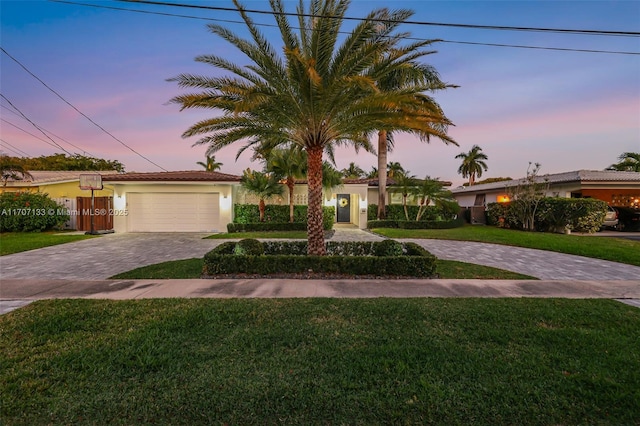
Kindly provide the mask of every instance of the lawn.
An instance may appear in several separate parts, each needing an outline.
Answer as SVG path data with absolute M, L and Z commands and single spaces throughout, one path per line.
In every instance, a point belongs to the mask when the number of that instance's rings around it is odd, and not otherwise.
M 184 260 L 170 261 L 138 268 L 112 276 L 111 279 L 196 279 L 201 277 L 204 261 L 198 258 Z M 437 260 L 437 267 L 436 271 L 441 279 L 530 279 L 537 280 L 537 278 L 513 272 L 485 266 L 446 260 Z
M 67 300 L 40 301 L 0 317 L 0 391 L 2 398 L 0 421 L 3 425 L 67 424 L 161 424 L 300 425 L 349 424 L 533 425 L 570 424 L 632 425 L 640 419 L 640 309 L 609 300 L 509 299 L 304 299 L 264 300 L 167 299 L 127 301 Z
M 613 261 L 640 266 L 640 241 L 636 241 L 619 238 L 557 234 L 519 231 L 488 226 L 477 226 L 467 225 L 463 227 L 450 229 L 411 230 L 382 228 L 373 229 L 375 233 L 395 239 L 412 238 L 425 238 L 484 242 L 545 250 Z
M 6 255 L 40 248 L 55 245 L 81 240 L 95 237 L 91 235 L 64 234 L 59 231 L 50 231 L 46 232 L 12 233 L 0 233 L 0 255 Z

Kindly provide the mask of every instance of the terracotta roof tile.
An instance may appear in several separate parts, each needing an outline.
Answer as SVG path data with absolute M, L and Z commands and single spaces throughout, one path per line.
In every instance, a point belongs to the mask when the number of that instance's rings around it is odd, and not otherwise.
M 138 182 L 142 181 L 147 182 L 162 181 L 185 182 L 191 182 L 195 181 L 202 182 L 239 182 L 242 177 L 234 175 L 217 172 L 199 171 L 170 171 L 168 172 L 126 173 L 115 175 L 107 175 L 102 177 L 104 182 Z

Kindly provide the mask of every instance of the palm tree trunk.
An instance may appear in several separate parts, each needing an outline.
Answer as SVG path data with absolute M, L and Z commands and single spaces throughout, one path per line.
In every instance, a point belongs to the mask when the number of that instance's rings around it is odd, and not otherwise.
M 308 206 L 307 221 L 308 243 L 308 255 L 326 255 L 324 240 L 322 200 L 323 196 L 322 191 L 322 159 L 323 151 L 322 147 L 312 147 L 307 150 L 308 158 L 307 169 L 308 167 Z
M 265 202 L 263 198 L 261 198 L 259 202 L 259 213 L 260 217 L 259 218 L 260 222 L 264 222 L 265 206 L 266 208 Z
M 407 195 L 405 194 L 403 194 L 403 207 L 405 215 L 407 222 L 409 219 L 408 212 L 406 200 L 407 200 Z
M 294 204 L 293 200 L 294 190 L 294 184 L 295 186 L 294 180 L 292 177 L 288 177 L 286 183 L 289 189 L 289 212 L 290 216 L 289 220 L 291 224 L 292 223 L 294 222 Z
M 382 221 L 386 216 L 386 196 L 387 174 L 387 154 L 388 150 L 387 139 L 387 132 L 383 130 L 378 133 L 378 191 L 379 195 L 378 200 L 378 206 L 377 219 Z

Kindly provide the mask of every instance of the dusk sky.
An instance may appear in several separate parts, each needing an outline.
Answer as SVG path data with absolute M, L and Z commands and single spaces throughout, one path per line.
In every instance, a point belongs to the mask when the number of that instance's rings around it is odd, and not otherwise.
M 412 174 L 452 181 L 456 187 L 466 181 L 456 172 L 461 162 L 453 157 L 477 144 L 488 157 L 489 170 L 481 177 L 523 177 L 530 161 L 542 164 L 541 174 L 587 169 L 602 170 L 614 162 L 623 151 L 640 152 L 640 36 L 610 36 L 521 31 L 504 31 L 407 24 L 400 28 L 421 39 L 443 39 L 424 60 L 437 68 L 443 81 L 461 86 L 434 95 L 454 124 L 449 133 L 459 144 L 458 148 L 433 139 L 429 145 L 407 135 L 398 135 L 388 161 L 398 161 Z M 240 64 L 248 64 L 246 58 L 206 29 L 207 20 L 107 9 L 103 6 L 229 21 L 221 23 L 239 34 L 244 30 L 237 13 L 110 1 L 68 0 L 74 4 L 40 1 L 0 1 L 2 48 L 74 106 L 121 141 L 166 170 L 198 170 L 197 161 L 205 161 L 205 146 L 191 147 L 197 138 L 182 139 L 181 134 L 191 125 L 215 112 L 198 110 L 182 111 L 167 101 L 184 91 L 166 80 L 181 73 L 213 75 L 220 71 L 194 61 L 195 56 L 216 53 Z M 63 152 L 13 109 L 9 101 L 68 151 L 123 162 L 127 171 L 161 171 L 154 164 L 137 155 L 88 121 L 2 52 L 0 89 L 1 93 L 0 147 L 4 154 L 37 156 Z M 360 18 L 376 7 L 408 8 L 415 11 L 412 21 L 459 24 L 634 32 L 640 32 L 640 1 L 402 1 L 354 1 L 346 15 Z M 225 173 L 240 174 L 245 167 L 260 168 L 261 164 L 251 164 L 249 151 L 235 161 L 240 142 L 215 154 Z M 345 168 L 352 160 L 368 172 L 376 163 L 376 155 L 343 148 L 336 153 L 337 169 Z M 626 52 L 635 54 L 594 53 L 460 44 L 464 42 Z M 190 1 L 175 3 L 233 7 L 232 1 Z M 249 9 L 269 10 L 268 0 L 242 2 Z M 262 28 L 279 49 L 281 42 L 271 27 Z M 270 15 L 253 15 L 255 22 L 273 24 Z M 298 1 L 285 3 L 293 13 Z

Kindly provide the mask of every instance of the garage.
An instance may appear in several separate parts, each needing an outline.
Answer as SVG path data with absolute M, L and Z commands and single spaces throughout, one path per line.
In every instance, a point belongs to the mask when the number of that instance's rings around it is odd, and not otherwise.
M 129 232 L 211 232 L 220 229 L 219 193 L 127 193 L 128 224 Z

